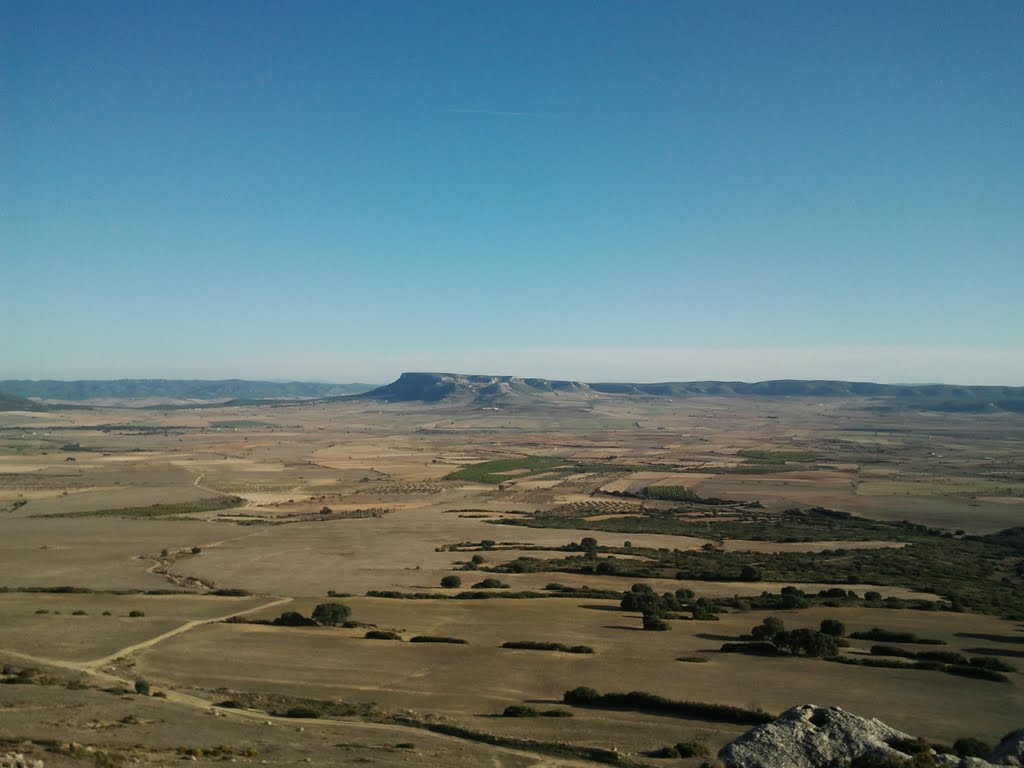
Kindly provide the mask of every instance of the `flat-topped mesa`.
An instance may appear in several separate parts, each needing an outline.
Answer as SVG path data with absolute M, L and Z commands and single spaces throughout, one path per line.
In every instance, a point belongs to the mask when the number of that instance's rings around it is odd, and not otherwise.
M 445 400 L 457 400 L 481 402 L 500 400 L 513 400 L 520 396 L 567 392 L 588 392 L 590 387 L 580 382 L 509 376 L 423 372 L 406 372 L 395 381 L 359 396 L 363 398 L 396 402 L 411 401 L 434 402 Z
M 1024 411 L 1024 387 L 946 385 L 942 384 L 904 385 L 822 380 L 779 380 L 750 383 L 734 381 L 707 381 L 647 383 L 584 382 L 503 375 L 487 375 L 432 372 L 406 372 L 390 384 L 369 391 L 355 397 L 393 402 L 415 401 L 434 402 L 445 400 L 481 403 L 507 402 L 512 403 L 539 396 L 567 394 L 589 398 L 606 396 L 627 397 L 771 397 L 855 398 L 875 399 L 880 407 L 898 407 L 912 409 L 972 412 Z

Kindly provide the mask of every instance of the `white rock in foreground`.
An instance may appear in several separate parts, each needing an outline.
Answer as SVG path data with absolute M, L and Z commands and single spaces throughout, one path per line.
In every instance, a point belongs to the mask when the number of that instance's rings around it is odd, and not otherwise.
M 754 728 L 720 750 L 718 757 L 729 768 L 838 768 L 851 765 L 855 760 L 869 755 L 888 756 L 909 760 L 910 755 L 899 748 L 917 743 L 914 737 L 895 729 L 876 719 L 865 719 L 835 707 L 830 708 L 802 705 L 787 710 L 774 722 Z M 992 764 L 976 758 L 962 758 L 951 755 L 935 755 L 936 765 L 952 768 L 990 768 Z

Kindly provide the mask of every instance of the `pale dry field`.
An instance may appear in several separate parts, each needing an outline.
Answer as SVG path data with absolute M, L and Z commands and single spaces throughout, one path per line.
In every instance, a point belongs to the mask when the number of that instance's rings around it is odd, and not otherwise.
M 259 755 L 231 754 L 239 762 L 453 766 L 588 765 L 358 717 L 297 722 L 249 711 L 209 713 L 209 704 L 242 693 L 376 704 L 385 719 L 402 712 L 491 734 L 614 748 L 643 763 L 641 752 L 694 737 L 716 750 L 745 727 L 643 713 L 574 709 L 574 718 L 494 718 L 511 703 L 559 708 L 563 691 L 583 684 L 604 691 L 640 690 L 675 698 L 779 711 L 800 703 L 841 706 L 926 738 L 947 742 L 964 735 L 993 740 L 1024 721 L 1024 693 L 1019 672 L 1000 684 L 930 671 L 865 668 L 809 659 L 761 658 L 716 652 L 768 615 L 779 615 L 792 627 L 816 627 L 821 618 L 840 618 L 851 631 L 879 626 L 943 640 L 949 650 L 992 655 L 1024 666 L 1024 631 L 1013 622 L 977 614 L 858 607 L 722 614 L 719 621 L 673 621 L 669 632 L 640 632 L 640 616 L 619 611 L 615 601 L 590 599 L 395 600 L 364 597 L 368 589 L 452 595 L 494 575 L 513 590 L 540 591 L 549 583 L 623 591 L 639 579 L 661 593 L 685 586 L 706 597 L 755 596 L 787 586 L 786 582 L 688 581 L 577 573 L 460 571 L 474 553 L 490 568 L 522 557 L 561 558 L 559 548 L 591 535 L 603 546 L 696 551 L 710 542 L 703 537 L 496 525 L 494 521 L 573 504 L 612 501 L 626 506 L 585 516 L 595 522 L 672 506 L 607 494 L 639 493 L 648 485 L 684 485 L 704 496 L 761 502 L 768 511 L 819 505 L 864 515 L 982 533 L 1022 524 L 1021 481 L 988 481 L 988 474 L 1024 464 L 1024 419 L 1010 415 L 872 414 L 861 403 L 697 398 L 664 402 L 607 398 L 493 411 L 439 404 L 347 402 L 284 407 L 0 414 L 0 588 L 89 587 L 91 594 L 0 592 L 0 663 L 38 667 L 57 680 L 82 679 L 92 688 L 70 691 L 59 685 L 0 685 L 0 739 L 72 740 L 152 765 L 174 765 L 178 747 L 251 746 Z M 365 628 L 290 628 L 219 622 L 227 615 L 267 605 L 249 616 L 271 620 L 287 609 L 309 614 L 333 589 L 358 621 L 400 631 L 407 642 L 364 640 Z M 622 471 L 508 471 L 499 484 L 445 479 L 468 463 L 521 456 L 544 456 L 623 467 Z M 903 546 L 897 541 L 715 541 L 724 552 L 782 553 Z M 102 510 L 223 500 L 240 496 L 239 506 L 154 517 L 80 516 Z M 807 451 L 828 457 L 780 470 L 751 472 L 740 450 Z M 893 585 L 799 583 L 808 592 L 842 586 L 860 593 L 874 588 L 886 597 L 936 599 L 934 594 Z M 510 639 L 593 646 L 594 655 L 500 649 Z M 100 692 L 142 677 L 168 699 Z M 47 765 L 92 765 L 93 756 L 46 753 Z M 416 634 L 462 637 L 469 645 L 407 643 Z M 452 544 L 478 545 L 485 539 L 497 543 L 489 551 L 449 551 Z M 185 590 L 191 594 L 112 594 L 112 590 Z M 214 597 L 212 588 L 245 589 L 251 597 Z M 462 576 L 462 590 L 438 587 L 450 573 Z M 657 766 L 697 765 L 700 761 L 658 760 Z M 676 661 L 679 656 L 705 656 L 705 664 Z M 865 653 L 869 643 L 854 641 L 849 654 Z

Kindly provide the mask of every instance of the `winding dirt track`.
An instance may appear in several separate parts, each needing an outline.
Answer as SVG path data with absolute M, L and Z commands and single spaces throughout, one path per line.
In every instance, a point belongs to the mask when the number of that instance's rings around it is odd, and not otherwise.
M 208 619 L 194 620 L 142 642 L 127 646 L 101 658 L 80 662 L 74 662 L 32 655 L 0 648 L 0 655 L 20 659 L 31 663 L 83 673 L 109 685 L 123 685 L 131 689 L 134 681 L 101 668 L 131 654 L 154 646 L 165 640 L 204 625 L 220 622 L 233 617 L 245 615 L 292 602 L 294 598 L 284 597 L 247 609 Z M 235 717 L 245 720 L 263 722 L 267 724 L 301 724 L 320 727 L 342 727 L 352 730 L 383 731 L 424 734 L 424 729 L 397 723 L 382 723 L 354 720 L 284 718 L 254 710 L 232 708 L 228 710 L 214 709 L 212 702 L 194 695 L 177 691 L 162 689 L 167 701 L 216 714 L 221 717 Z M 527 749 L 518 749 L 475 742 L 500 754 L 534 758 L 533 768 L 591 768 L 593 763 L 536 754 Z M 429 732 L 433 738 L 462 745 L 468 740 L 459 737 L 433 732 Z M 492 763 L 498 768 L 503 765 L 497 756 Z

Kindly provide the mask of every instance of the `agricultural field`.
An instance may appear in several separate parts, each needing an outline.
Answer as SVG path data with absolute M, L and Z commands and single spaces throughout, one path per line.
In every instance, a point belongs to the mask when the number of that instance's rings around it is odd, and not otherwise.
M 880 412 L 859 398 L 685 397 L 550 394 L 498 409 L 461 403 L 347 401 L 166 410 L 113 408 L 0 413 L 0 684 L 0 740 L 54 766 L 211 764 L 476 766 L 701 765 L 708 756 L 655 757 L 657 749 L 697 741 L 710 754 L 763 718 L 798 704 L 835 705 L 943 745 L 965 736 L 992 742 L 1024 721 L 1024 418 L 1014 413 Z M 786 627 L 765 640 L 752 631 L 769 617 Z M 597 692 L 589 699 L 564 695 L 582 686 Z M 842 631 L 822 642 L 824 622 Z M 630 692 L 650 695 L 609 699 L 600 694 Z

